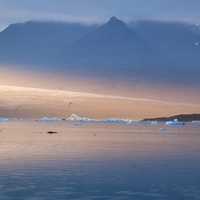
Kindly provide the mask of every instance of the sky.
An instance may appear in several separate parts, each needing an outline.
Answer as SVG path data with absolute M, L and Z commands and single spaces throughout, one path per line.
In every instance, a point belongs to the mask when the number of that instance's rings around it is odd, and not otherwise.
M 1 29 L 7 26 L 12 23 L 21 22 L 29 20 L 45 20 L 68 21 L 78 21 L 88 23 L 97 23 L 105 21 L 108 18 L 112 16 L 116 16 L 124 20 L 152 19 L 158 20 L 177 21 L 185 21 L 193 23 L 197 23 L 200 22 L 200 0 L 58 0 L 60 1 L 52 0 L 0 0 L 0 27 Z

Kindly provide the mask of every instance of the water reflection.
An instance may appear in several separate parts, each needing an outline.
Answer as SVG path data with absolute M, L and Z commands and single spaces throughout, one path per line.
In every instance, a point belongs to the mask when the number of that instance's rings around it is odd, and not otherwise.
M 192 200 L 200 199 L 200 131 L 199 127 L 194 127 L 188 126 L 181 128 L 169 128 L 164 134 L 159 132 L 162 127 L 157 126 L 153 127 L 133 126 L 107 126 L 97 125 L 77 126 L 73 124 L 62 122 L 51 123 L 31 122 L 12 122 L 1 125 L 0 156 L 0 199 L 7 200 L 56 200 L 54 199 L 63 200 L 69 199 L 84 200 L 127 200 L 137 199 L 144 200 L 177 200 L 187 199 Z M 48 135 L 47 132 L 52 130 L 58 132 L 58 134 Z

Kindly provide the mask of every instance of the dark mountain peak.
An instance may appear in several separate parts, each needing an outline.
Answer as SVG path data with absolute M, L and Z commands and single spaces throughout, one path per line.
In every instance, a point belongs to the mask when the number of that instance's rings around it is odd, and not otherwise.
M 126 24 L 121 20 L 114 16 L 112 17 L 111 17 L 107 23 L 108 25 L 117 26 L 126 26 Z
M 95 47 L 100 47 L 102 48 L 104 44 L 104 49 L 109 48 L 113 48 L 113 46 L 120 48 L 133 45 L 133 43 L 138 43 L 138 38 L 135 32 L 131 30 L 126 23 L 120 20 L 116 17 L 111 17 L 109 21 L 106 23 L 98 27 L 95 31 L 91 32 L 80 40 L 78 42 L 80 47 L 81 46 L 88 45 L 97 48 Z
M 109 21 L 103 25 L 99 27 L 98 32 L 101 32 L 101 34 L 109 34 L 109 35 L 111 34 L 122 35 L 126 36 L 127 34 L 132 36 L 133 32 L 128 26 L 126 23 L 116 17 L 111 17 Z
M 109 22 L 116 23 L 122 23 L 120 22 L 124 23 L 122 21 L 115 16 L 112 16 L 109 21 Z

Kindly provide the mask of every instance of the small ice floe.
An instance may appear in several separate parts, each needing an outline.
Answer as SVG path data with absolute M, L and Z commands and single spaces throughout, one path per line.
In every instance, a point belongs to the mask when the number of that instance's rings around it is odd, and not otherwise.
M 199 127 L 200 125 L 200 121 L 192 121 L 191 125 L 192 123 L 192 126 L 196 126 Z
M 167 121 L 165 124 L 168 126 L 173 126 L 171 127 L 176 126 L 174 127 L 179 126 L 183 126 L 186 124 L 183 122 L 178 121 L 178 119 L 174 119 L 173 121 Z
M 138 121 L 138 125 L 139 124 L 147 126 L 157 126 L 161 123 L 157 121 L 146 120 L 148 121 Z
M 122 124 L 129 125 L 134 123 L 135 121 L 128 119 L 124 119 L 112 118 L 108 118 L 110 119 L 106 119 L 101 121 L 102 123 L 115 124 Z
M 192 121 L 192 124 L 199 124 L 200 126 L 200 121 Z
M 200 42 L 195 42 L 195 46 L 200 46 Z
M 158 121 L 151 121 L 151 125 L 153 126 L 157 126 L 158 125 Z
M 53 117 L 43 117 L 41 118 L 37 121 L 48 122 L 59 121 L 63 120 L 61 118 Z
M 162 132 L 162 133 L 167 131 L 167 128 L 160 128 L 160 132 Z
M 4 123 L 9 121 L 9 119 L 8 118 L 0 117 L 0 123 Z

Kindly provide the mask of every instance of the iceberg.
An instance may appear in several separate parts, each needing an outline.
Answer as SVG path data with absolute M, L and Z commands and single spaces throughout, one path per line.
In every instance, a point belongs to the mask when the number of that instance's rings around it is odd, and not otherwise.
M 151 125 L 154 126 L 158 125 L 158 121 L 153 121 L 152 120 Z
M 78 115 L 74 114 L 71 115 L 71 116 L 66 119 L 66 121 L 82 122 L 98 122 L 98 120 L 93 119 L 85 117 L 82 117 Z
M 71 116 L 66 119 L 66 121 L 78 122 L 85 123 L 96 123 L 111 124 L 124 124 L 129 125 L 134 123 L 135 122 L 139 122 L 137 121 L 136 121 L 128 119 L 111 118 L 105 119 L 100 120 L 86 117 L 83 117 L 76 114 L 72 114 Z
M 192 121 L 191 125 L 195 127 L 200 127 L 200 121 Z
M 167 121 L 165 124 L 168 126 L 182 126 L 186 124 L 183 122 L 178 121 L 178 119 L 174 119 L 173 121 Z
M 0 117 L 0 123 L 3 123 L 9 121 L 9 119 L 8 118 Z
M 192 124 L 200 124 L 200 121 L 192 121 Z
M 129 119 L 120 119 L 114 118 L 110 118 L 108 119 L 102 120 L 103 123 L 116 124 L 125 124 L 130 125 L 128 124 L 133 124 L 134 121 Z
M 53 121 L 61 121 L 62 119 L 61 118 L 53 117 L 43 117 L 38 120 L 40 121 L 46 122 Z

